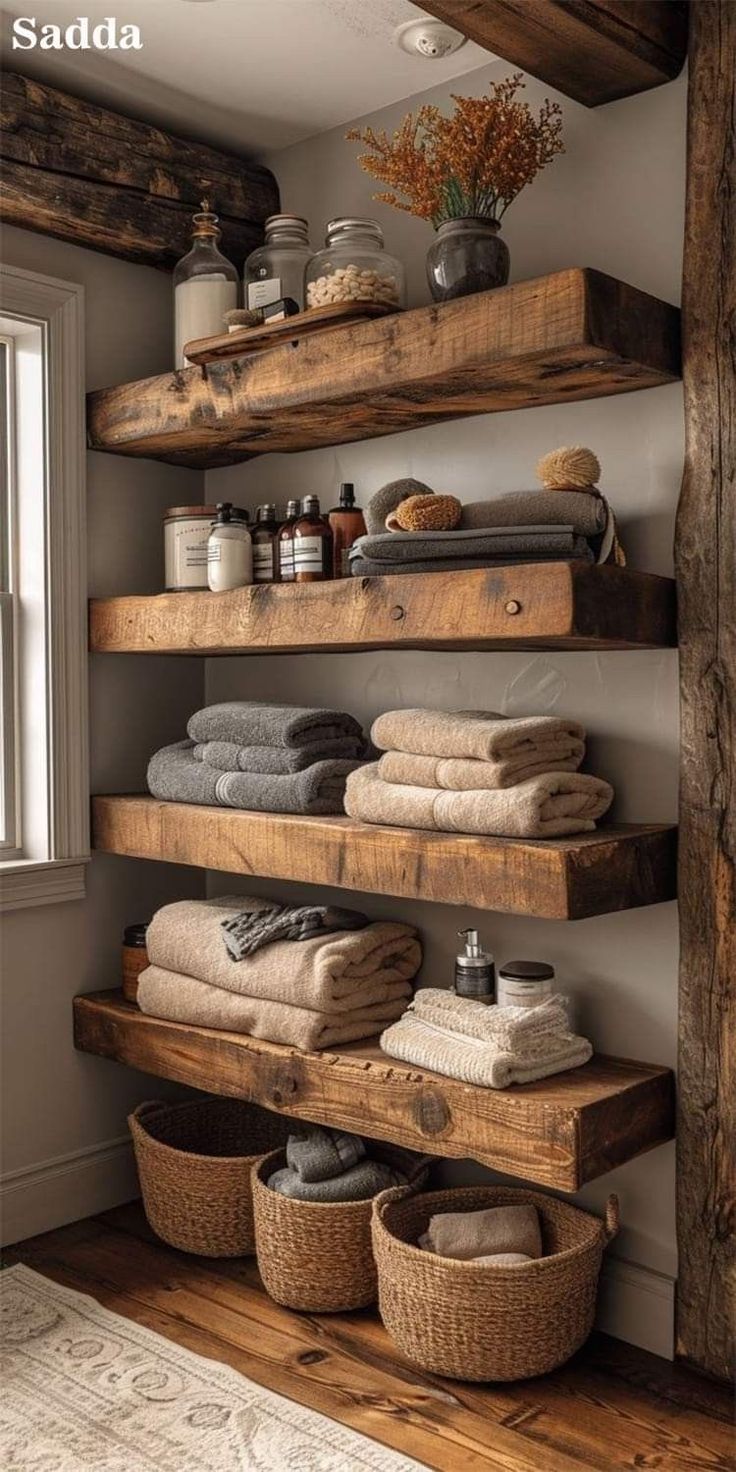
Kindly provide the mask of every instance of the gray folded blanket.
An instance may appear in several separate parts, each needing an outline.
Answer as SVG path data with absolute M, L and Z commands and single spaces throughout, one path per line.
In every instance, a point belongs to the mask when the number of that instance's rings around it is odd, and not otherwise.
M 362 763 L 343 759 L 317 762 L 300 772 L 278 775 L 249 772 L 221 772 L 193 758 L 193 741 L 186 740 L 161 749 L 150 759 L 147 774 L 147 784 L 152 795 L 162 800 L 200 805 L 220 805 L 250 811 L 305 815 L 342 813 L 346 778 Z
M 363 929 L 369 925 L 368 917 L 361 912 L 336 906 L 289 906 L 282 904 L 270 904 L 264 908 L 243 910 L 221 921 L 225 945 L 233 961 L 240 962 L 265 946 L 284 940 L 302 942 L 331 932 Z
M 367 745 L 363 738 L 345 736 L 309 742 L 299 747 L 245 746 L 229 741 L 212 741 L 196 743 L 192 752 L 194 759 L 222 771 L 243 771 L 275 775 L 283 775 L 301 771 L 318 761 L 333 759 L 360 759 L 367 755 Z
M 603 497 L 579 490 L 532 490 L 512 492 L 496 499 L 467 503 L 462 508 L 461 529 L 480 529 L 528 526 L 569 526 L 577 534 L 584 537 L 601 535 L 605 529 L 607 520 L 607 503 Z
M 203 708 L 190 718 L 187 728 L 189 736 L 194 743 L 230 742 L 243 747 L 259 746 L 301 748 L 312 743 L 344 738 L 362 739 L 360 724 L 350 714 L 332 710 L 255 702 L 226 702 Z
M 320 1181 L 306 1181 L 288 1167 L 280 1169 L 270 1176 L 267 1183 L 269 1187 L 278 1193 L 298 1200 L 329 1203 L 368 1200 L 389 1187 L 407 1184 L 406 1177 L 381 1162 L 365 1159 L 342 1174 Z
M 304 1182 L 313 1183 L 340 1175 L 359 1163 L 366 1155 L 365 1144 L 360 1137 L 349 1133 L 312 1126 L 304 1135 L 289 1135 L 286 1150 L 287 1166 Z

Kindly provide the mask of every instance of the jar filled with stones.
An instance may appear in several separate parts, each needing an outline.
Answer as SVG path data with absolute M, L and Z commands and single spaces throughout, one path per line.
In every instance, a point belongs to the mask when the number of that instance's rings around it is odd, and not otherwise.
M 306 270 L 306 309 L 338 304 L 369 302 L 396 309 L 405 306 L 405 278 L 403 264 L 385 251 L 383 232 L 380 225 L 373 220 L 341 217 L 332 221 L 327 226 L 325 248 L 311 257 Z

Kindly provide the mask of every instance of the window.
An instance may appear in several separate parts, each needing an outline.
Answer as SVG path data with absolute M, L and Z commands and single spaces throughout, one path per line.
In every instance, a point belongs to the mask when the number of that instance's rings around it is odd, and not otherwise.
M 89 845 L 87 756 L 84 388 L 82 349 L 83 288 L 0 265 L 0 903 L 4 909 L 82 897 Z

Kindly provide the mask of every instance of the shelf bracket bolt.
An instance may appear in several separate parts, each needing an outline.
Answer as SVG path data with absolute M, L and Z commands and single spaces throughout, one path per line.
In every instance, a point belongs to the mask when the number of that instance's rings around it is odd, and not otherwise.
M 404 618 L 405 614 L 404 608 L 400 605 L 395 605 L 391 610 L 390 615 L 393 621 L 398 621 Z
M 522 606 L 520 602 L 514 599 L 511 599 L 505 605 L 505 612 L 509 615 L 513 616 L 519 614 L 521 611 Z

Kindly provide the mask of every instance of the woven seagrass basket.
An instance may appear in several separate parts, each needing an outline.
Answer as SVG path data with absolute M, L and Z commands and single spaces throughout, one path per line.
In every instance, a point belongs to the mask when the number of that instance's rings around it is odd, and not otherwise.
M 271 1297 L 285 1307 L 304 1312 L 343 1312 L 374 1303 L 377 1295 L 377 1279 L 371 1244 L 371 1199 L 354 1202 L 321 1203 L 300 1201 L 280 1195 L 266 1184 L 270 1176 L 286 1164 L 285 1150 L 278 1150 L 254 1165 L 252 1174 L 257 1260 L 264 1286 Z M 411 1191 L 420 1190 L 427 1177 L 430 1161 L 389 1145 L 370 1144 L 370 1156 L 405 1174 Z
M 423 1369 L 448 1377 L 471 1381 L 510 1381 L 543 1375 L 566 1361 L 586 1340 L 592 1328 L 602 1252 L 618 1231 L 618 1200 L 612 1195 L 607 1202 L 605 1223 L 569 1204 L 526 1189 L 481 1186 L 445 1190 L 414 1196 L 395 1189 L 382 1193 L 373 1203 L 372 1238 L 379 1283 L 379 1310 L 386 1329 L 404 1354 Z M 538 1260 L 513 1266 L 477 1266 L 424 1251 L 415 1245 L 434 1214 L 450 1211 L 471 1211 L 509 1204 L 534 1204 L 540 1215 L 544 1256 Z
M 264 1153 L 285 1142 L 289 1132 L 289 1120 L 243 1101 L 218 1097 L 171 1105 L 156 1101 L 143 1103 L 128 1117 L 148 1223 L 160 1238 L 177 1249 L 206 1257 L 233 1257 L 255 1253 L 251 1168 Z

